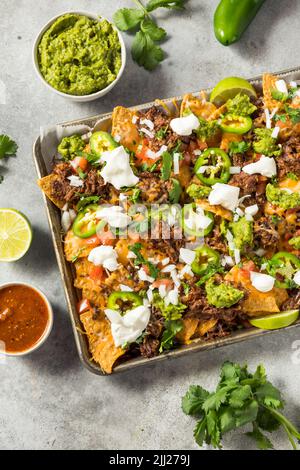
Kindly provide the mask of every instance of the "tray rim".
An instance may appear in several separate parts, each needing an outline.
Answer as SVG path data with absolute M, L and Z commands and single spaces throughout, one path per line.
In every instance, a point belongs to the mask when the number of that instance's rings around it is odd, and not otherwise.
M 254 328 L 239 330 L 221 339 L 216 339 L 204 342 L 199 339 L 194 341 L 188 345 L 182 345 L 175 349 L 149 359 L 140 357 L 131 359 L 118 365 L 113 369 L 112 374 L 108 374 L 104 373 L 100 366 L 91 359 L 88 349 L 87 341 L 83 332 L 76 306 L 79 298 L 79 290 L 74 287 L 73 282 L 74 267 L 65 259 L 63 251 L 63 243 L 61 239 L 60 214 L 59 211 L 43 192 L 42 192 L 46 213 L 56 257 L 62 281 L 65 296 L 78 354 L 83 366 L 96 375 L 105 376 L 127 371 L 163 360 L 184 356 L 190 353 L 195 353 L 231 345 L 284 330 L 289 330 L 300 325 L 300 319 L 295 323 L 282 329 L 276 330 L 262 330 Z M 33 143 L 33 159 L 38 178 L 41 178 L 49 174 L 46 167 L 41 150 L 40 139 L 39 135 Z M 85 124 L 90 125 L 91 121 L 95 123 L 100 120 L 104 120 L 111 117 L 112 112 L 108 112 L 95 115 L 62 122 L 57 124 L 66 127 L 76 124 Z M 281 77 L 294 73 L 300 73 L 300 66 L 272 73 Z M 153 101 L 129 107 L 131 109 L 147 109 L 155 103 Z M 160 99 L 164 102 L 170 102 L 175 99 L 177 101 L 181 100 L 182 96 Z M 262 75 L 247 79 L 253 83 L 261 81 Z M 203 90 L 209 92 L 212 88 L 207 88 Z M 200 92 L 192 92 L 196 95 Z

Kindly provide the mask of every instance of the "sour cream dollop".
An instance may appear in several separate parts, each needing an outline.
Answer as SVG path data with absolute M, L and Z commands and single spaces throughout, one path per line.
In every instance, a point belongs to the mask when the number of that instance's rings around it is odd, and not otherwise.
M 171 129 L 177 134 L 183 136 L 188 136 L 192 134 L 192 131 L 198 129 L 200 124 L 199 123 L 199 119 L 192 113 L 187 116 L 178 118 L 175 118 L 171 120 L 170 125 Z
M 147 326 L 149 322 L 150 316 L 150 308 L 144 305 L 141 305 L 131 310 L 126 312 L 125 315 L 122 315 L 117 311 L 109 309 L 104 310 L 107 317 L 111 323 L 111 330 L 114 342 L 116 347 L 124 345 L 126 343 L 132 343 L 140 336 Z
M 101 156 L 100 161 L 106 163 L 106 164 L 100 173 L 106 183 L 110 183 L 117 189 L 119 189 L 126 186 L 129 187 L 136 185 L 140 179 L 136 176 L 135 176 L 130 165 L 129 155 L 126 151 L 123 146 L 119 146 L 111 151 L 104 152 Z

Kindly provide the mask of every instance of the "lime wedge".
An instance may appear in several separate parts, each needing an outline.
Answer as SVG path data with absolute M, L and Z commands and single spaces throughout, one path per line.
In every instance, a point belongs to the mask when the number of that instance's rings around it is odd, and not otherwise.
M 32 231 L 30 223 L 23 214 L 14 209 L 6 208 L 0 208 L 0 262 L 11 262 L 20 259 L 29 249 L 32 239 Z
M 291 310 L 283 312 L 276 314 L 268 315 L 248 320 L 254 326 L 261 329 L 270 330 L 282 328 L 289 326 L 297 320 L 299 316 L 299 310 Z
M 253 86 L 246 80 L 242 78 L 238 77 L 227 77 L 219 82 L 214 88 L 211 93 L 210 97 L 210 101 L 214 103 L 215 105 L 220 106 L 226 102 L 227 100 L 232 98 L 239 93 L 245 94 L 249 96 L 256 97 L 257 95 L 255 90 Z

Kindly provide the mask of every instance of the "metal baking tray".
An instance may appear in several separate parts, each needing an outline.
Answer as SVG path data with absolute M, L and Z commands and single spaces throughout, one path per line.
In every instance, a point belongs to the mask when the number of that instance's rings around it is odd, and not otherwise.
M 71 263 L 67 262 L 64 256 L 63 243 L 61 235 L 61 220 L 60 210 L 43 194 L 44 201 L 56 256 L 61 276 L 76 344 L 79 356 L 84 366 L 91 372 L 98 375 L 105 375 L 98 364 L 93 361 L 89 352 L 86 336 L 82 332 L 82 327 L 77 309 L 77 303 L 80 298 L 80 291 L 74 287 L 74 268 Z M 223 338 L 206 341 L 199 339 L 195 340 L 191 344 L 179 346 L 178 348 L 149 359 L 141 357 L 129 359 L 125 362 L 121 363 L 114 368 L 113 374 L 129 370 L 169 358 L 174 358 L 188 354 L 221 347 L 232 344 L 245 341 L 268 334 L 273 333 L 280 330 L 267 331 L 254 328 L 239 330 Z M 94 127 L 95 123 L 101 121 L 97 128 L 108 129 L 111 121 L 111 113 L 108 113 L 61 123 L 60 125 L 64 127 L 76 125 L 86 125 L 90 127 Z M 48 173 L 42 153 L 40 137 L 38 137 L 33 146 L 33 156 L 36 169 L 39 178 L 46 176 Z M 288 80 L 300 80 L 300 65 L 299 67 L 274 73 Z M 261 85 L 261 75 L 248 80 L 254 85 L 259 88 Z M 134 107 L 134 109 L 145 110 L 152 106 L 155 103 L 151 102 Z M 178 97 L 163 100 L 167 104 L 171 104 L 174 99 L 180 103 L 183 97 Z M 298 321 L 285 329 L 295 328 L 300 325 L 300 319 Z M 196 96 L 200 93 L 193 93 Z M 209 89 L 204 90 L 209 92 Z

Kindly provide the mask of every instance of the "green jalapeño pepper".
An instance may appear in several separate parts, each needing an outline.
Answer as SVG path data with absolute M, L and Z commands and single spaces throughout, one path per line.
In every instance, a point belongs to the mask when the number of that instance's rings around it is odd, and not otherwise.
M 97 230 L 104 226 L 107 223 L 104 221 L 100 221 L 94 216 L 99 207 L 97 204 L 92 204 L 87 206 L 82 210 L 78 214 L 73 224 L 72 229 L 75 236 L 82 238 L 88 238 L 96 234 Z
M 197 160 L 194 167 L 194 172 L 201 182 L 207 185 L 211 186 L 217 183 L 225 183 L 229 180 L 230 176 L 230 169 L 231 163 L 230 159 L 226 153 L 222 149 L 216 148 L 210 148 L 205 150 L 201 156 Z
M 239 116 L 231 114 L 226 114 L 222 119 L 220 125 L 221 128 L 223 132 L 225 132 L 237 134 L 244 134 L 248 132 L 252 127 L 252 120 L 250 117 L 244 116 Z
M 275 283 L 276 287 L 285 288 L 291 287 L 291 281 L 294 275 L 300 268 L 300 259 L 295 255 L 291 253 L 287 252 L 279 252 L 273 256 L 269 262 L 269 266 L 267 267 L 267 271 L 276 278 Z
M 202 276 L 206 274 L 209 268 L 220 264 L 220 256 L 217 251 L 211 248 L 206 245 L 203 245 L 195 250 L 196 254 L 195 258 L 191 266 L 192 271 L 197 275 Z
M 253 19 L 264 2 L 264 0 L 221 0 L 214 14 L 214 29 L 216 38 L 224 45 L 227 46 L 239 40 L 242 35 Z
M 107 151 L 110 151 L 119 146 L 119 145 L 113 138 L 110 134 L 104 131 L 100 131 L 93 133 L 90 139 L 90 145 L 92 152 L 96 154 L 97 155 L 101 156 L 101 154 Z
M 143 299 L 139 295 L 134 292 L 120 291 L 116 291 L 109 295 L 107 306 L 109 309 L 116 310 L 127 311 L 125 310 L 133 309 L 143 304 Z
M 183 230 L 184 230 L 184 234 L 196 237 L 203 237 L 208 235 L 212 231 L 214 224 L 214 216 L 211 212 L 203 211 L 201 207 L 199 206 L 201 213 L 197 213 L 197 206 L 195 203 L 191 203 L 184 206 L 182 210 L 181 222 Z M 206 216 L 207 218 L 211 219 L 211 223 L 205 228 L 201 227 L 203 220 L 199 220 L 202 215 Z

